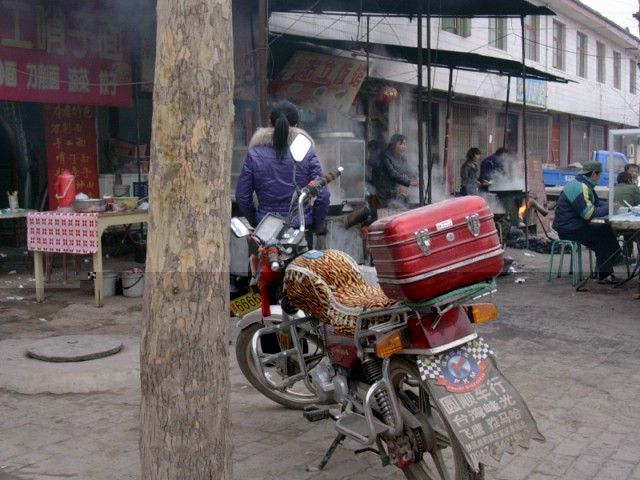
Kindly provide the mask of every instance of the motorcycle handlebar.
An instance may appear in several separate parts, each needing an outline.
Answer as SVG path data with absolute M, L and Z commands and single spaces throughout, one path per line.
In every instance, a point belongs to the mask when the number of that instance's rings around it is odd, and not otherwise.
M 317 196 L 324 187 L 328 184 L 333 181 L 341 175 L 344 169 L 343 167 L 339 167 L 334 171 L 330 172 L 323 176 L 315 179 L 310 182 L 307 186 L 302 189 L 304 193 L 306 190 L 307 195 Z
M 343 167 L 338 167 L 337 169 L 313 180 L 305 187 L 302 190 L 298 199 L 298 209 L 300 225 L 300 231 L 305 232 L 304 207 L 304 203 L 307 197 L 316 197 L 326 185 L 333 181 L 341 175 L 344 169 Z

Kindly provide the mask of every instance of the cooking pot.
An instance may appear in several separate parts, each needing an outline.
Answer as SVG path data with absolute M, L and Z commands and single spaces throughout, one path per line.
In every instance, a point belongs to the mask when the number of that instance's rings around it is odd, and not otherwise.
M 106 211 L 107 207 L 107 202 L 103 199 L 76 199 L 73 203 L 73 208 L 75 212 L 84 213 L 98 212 L 102 212 Z

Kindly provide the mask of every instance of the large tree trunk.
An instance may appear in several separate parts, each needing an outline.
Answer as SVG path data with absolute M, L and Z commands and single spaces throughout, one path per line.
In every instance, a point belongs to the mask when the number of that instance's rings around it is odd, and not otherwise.
M 233 113 L 233 81 L 231 0 L 157 0 L 157 48 L 155 73 L 150 182 L 150 211 L 144 317 L 141 344 L 141 434 L 140 443 L 142 479 L 231 479 L 231 440 L 229 428 L 228 279 L 230 197 L 229 187 Z

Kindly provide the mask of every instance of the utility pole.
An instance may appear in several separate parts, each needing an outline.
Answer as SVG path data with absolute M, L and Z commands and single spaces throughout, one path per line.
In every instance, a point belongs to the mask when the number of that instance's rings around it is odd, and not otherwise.
M 639 11 L 632 15 L 638 21 L 639 25 L 639 35 L 640 33 L 640 0 L 638 0 L 639 6 Z M 639 127 L 640 125 L 640 112 L 639 114 Z M 636 65 L 637 67 L 637 62 Z

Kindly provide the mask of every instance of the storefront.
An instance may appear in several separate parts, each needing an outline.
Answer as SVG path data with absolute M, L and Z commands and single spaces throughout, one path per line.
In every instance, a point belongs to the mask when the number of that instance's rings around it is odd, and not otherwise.
M 127 29 L 116 14 L 105 6 L 98 8 L 95 2 L 92 9 L 86 2 L 72 1 L 56 4 L 35 0 L 0 3 L 0 102 L 2 106 L 1 136 L 5 149 L 0 164 L 3 175 L 3 191 L 18 190 L 21 206 L 39 208 L 48 202 L 50 207 L 56 206 L 52 188 L 47 189 L 62 170 L 67 169 L 75 175 L 77 189 L 94 197 L 99 195 L 99 120 L 102 112 L 115 108 L 132 107 L 132 72 L 131 41 L 125 33 Z M 0 206 L 4 207 L 7 200 L 4 195 L 0 197 Z

